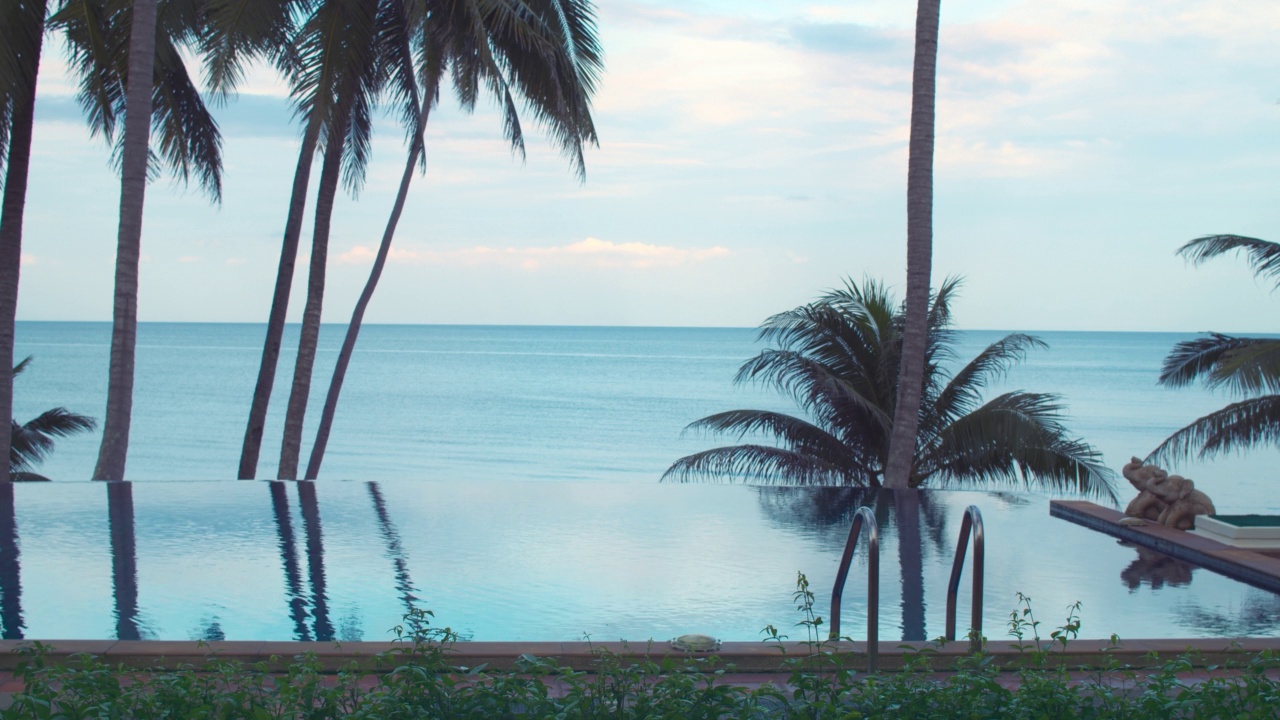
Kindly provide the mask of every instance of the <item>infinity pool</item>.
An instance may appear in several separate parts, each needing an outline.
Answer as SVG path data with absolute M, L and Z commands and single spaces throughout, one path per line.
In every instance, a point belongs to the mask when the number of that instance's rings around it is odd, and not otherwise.
M 872 506 L 881 524 L 881 639 L 930 639 L 943 633 L 946 584 L 963 508 L 974 503 L 984 514 L 987 540 L 985 634 L 1004 639 L 1018 591 L 1029 596 L 1044 635 L 1063 622 L 1070 604 L 1081 602 L 1082 637 L 1150 638 L 1273 635 L 1280 629 L 1280 598 L 1167 556 L 1119 544 L 1114 539 L 1049 516 L 1047 498 L 1009 494 L 935 491 L 921 494 L 916 531 L 901 532 L 891 493 L 830 489 L 759 488 L 724 485 L 628 485 L 561 482 L 458 483 L 417 481 L 285 483 L 228 481 L 177 483 L 39 483 L 0 487 L 0 620 L 5 638 L 297 639 L 383 640 L 410 607 L 434 610 L 436 622 L 475 640 L 665 639 L 691 631 L 731 640 L 753 640 L 769 623 L 800 639 L 793 594 L 797 572 L 806 573 L 818 596 L 819 614 L 827 616 L 830 589 L 855 506 Z M 866 632 L 866 556 L 861 548 L 845 591 L 843 630 L 857 639 Z M 967 567 L 960 602 L 962 627 L 969 608 Z

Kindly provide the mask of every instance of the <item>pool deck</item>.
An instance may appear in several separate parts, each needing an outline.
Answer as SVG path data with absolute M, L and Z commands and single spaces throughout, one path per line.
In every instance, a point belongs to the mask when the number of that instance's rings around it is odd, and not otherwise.
M 1126 517 L 1122 512 L 1086 501 L 1055 500 L 1050 502 L 1050 515 L 1072 522 L 1198 565 L 1207 569 L 1264 590 L 1280 594 L 1280 558 L 1253 550 L 1234 547 L 1203 536 L 1149 522 L 1144 525 L 1119 525 L 1118 521 Z
M 269 672 L 284 672 L 294 657 L 312 652 L 323 671 L 332 672 L 355 665 L 368 673 L 392 669 L 398 662 L 384 654 L 408 646 L 389 642 L 163 641 L 96 640 L 92 641 L 53 640 L 41 642 L 47 646 L 46 661 L 60 664 L 79 654 L 91 654 L 111 665 L 140 670 L 183 667 L 199 669 L 212 659 L 262 665 Z M 753 642 L 727 642 L 715 653 L 686 653 L 673 650 L 665 643 L 587 642 L 460 642 L 446 651 L 453 665 L 463 667 L 487 666 L 490 670 L 511 670 L 523 654 L 553 660 L 559 665 L 582 671 L 594 670 L 602 653 L 610 653 L 625 663 L 668 658 L 715 657 L 714 667 L 732 666 L 731 673 L 780 674 L 792 671 L 785 660 L 810 656 L 813 649 L 805 643 L 786 643 L 782 646 Z M 1072 640 L 1064 650 L 1042 640 L 1053 662 L 1075 669 L 1102 668 L 1117 664 L 1138 668 L 1157 666 L 1179 655 L 1190 654 L 1193 666 L 1202 667 L 1240 663 L 1264 649 L 1280 653 L 1280 638 L 1173 639 Z M 887 641 L 879 643 L 879 668 L 883 671 L 901 670 L 908 658 L 923 651 L 931 655 L 935 668 L 948 668 L 968 652 L 968 642 L 953 642 L 941 646 L 928 642 Z M 1030 661 L 1031 642 L 1012 641 L 987 641 L 986 653 L 1000 666 L 1014 670 Z M 824 651 L 847 653 L 845 667 L 866 670 L 866 642 L 824 643 Z M 32 640 L 0 640 L 0 672 L 11 675 L 21 658 L 20 648 L 32 646 Z

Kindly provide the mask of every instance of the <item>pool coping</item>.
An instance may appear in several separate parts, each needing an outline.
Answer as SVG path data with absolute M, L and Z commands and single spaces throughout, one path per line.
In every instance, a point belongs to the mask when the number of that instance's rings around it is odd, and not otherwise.
M 1149 522 L 1142 525 L 1119 525 L 1119 521 L 1127 516 L 1118 510 L 1101 506 L 1088 501 L 1052 500 L 1050 504 L 1050 515 L 1075 523 L 1192 563 L 1252 586 L 1275 593 L 1280 593 L 1280 559 L 1248 549 L 1231 546 L 1207 537 Z
M 410 644 L 388 642 L 204 641 L 106 640 L 39 640 L 46 648 L 45 661 L 64 665 L 78 655 L 89 654 L 114 666 L 130 670 L 174 669 L 185 666 L 198 670 L 216 660 L 258 665 L 268 672 L 285 672 L 295 657 L 311 652 L 322 672 L 334 672 L 354 666 L 365 672 L 389 671 L 401 662 Z M 581 671 L 595 670 L 603 654 L 627 662 L 713 658 L 712 667 L 731 667 L 735 673 L 785 673 L 793 671 L 786 661 L 814 656 L 814 648 L 806 643 L 726 642 L 714 653 L 686 653 L 671 649 L 668 643 L 588 642 L 458 642 L 445 651 L 452 665 L 472 668 L 483 665 L 492 670 L 512 670 L 524 654 L 553 661 L 558 665 Z M 1077 669 L 1122 666 L 1153 667 L 1186 654 L 1194 667 L 1244 663 L 1262 650 L 1280 654 L 1280 638 L 1213 638 L 1199 639 L 1071 640 L 1064 649 L 1043 639 L 1049 662 Z M 900 670 L 914 655 L 929 654 L 935 668 L 949 668 L 968 653 L 968 642 L 883 642 L 878 644 L 880 670 Z M 998 667 L 1012 669 L 1034 664 L 1032 641 L 987 641 L 986 654 Z M 824 642 L 821 652 L 841 654 L 844 667 L 866 670 L 866 642 Z M 14 671 L 23 658 L 21 649 L 33 647 L 34 640 L 4 640 L 0 642 L 0 671 Z

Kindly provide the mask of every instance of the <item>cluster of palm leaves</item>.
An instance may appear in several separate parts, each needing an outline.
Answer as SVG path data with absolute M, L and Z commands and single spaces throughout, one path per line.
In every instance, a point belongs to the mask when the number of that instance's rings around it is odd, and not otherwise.
M 1183 387 L 1201 380 L 1208 388 L 1225 390 L 1239 398 L 1225 407 L 1196 420 L 1172 434 L 1151 453 L 1149 460 L 1160 461 L 1205 457 L 1265 444 L 1280 445 L 1280 339 L 1240 337 L 1211 332 L 1207 337 L 1177 343 L 1163 362 L 1159 383 L 1171 387 Z M 1257 276 L 1272 279 L 1280 286 L 1280 244 L 1255 238 L 1235 235 L 1214 235 L 1191 240 L 1177 251 L 1191 262 L 1199 263 L 1232 252 L 1243 252 Z
M 712 449 L 681 458 L 666 471 L 664 478 L 687 480 L 725 478 L 777 484 L 881 487 L 884 483 L 895 408 L 902 341 L 903 311 L 884 286 L 871 280 L 859 285 L 851 281 L 811 303 L 773 316 L 760 326 L 759 339 L 773 344 L 742 365 L 734 381 L 763 383 L 790 397 L 803 412 L 803 417 L 772 411 L 748 409 L 717 413 L 690 424 L 689 429 L 744 439 L 762 437 L 770 442 L 746 443 Z M 910 475 L 910 486 L 1008 486 L 1115 498 L 1112 475 L 1095 449 L 1068 433 L 1057 396 L 1013 390 L 985 400 L 982 391 L 1033 349 L 1046 346 L 1035 337 L 1016 333 L 1002 338 L 953 371 L 957 336 L 951 328 L 951 303 L 959 283 L 952 278 L 930 297 L 923 398 L 919 410 L 919 432 Z
M 515 153 L 524 155 L 524 133 L 518 111 L 523 105 L 583 177 L 585 145 L 597 141 L 589 107 L 602 64 L 590 0 L 25 0 L 0 3 L 0 166 L 4 171 L 4 199 L 0 227 L 0 362 L 12 362 L 23 210 L 33 127 L 36 80 L 46 32 L 60 33 L 79 83 L 78 98 L 92 132 L 108 140 L 122 183 L 111 362 L 102 443 L 94 478 L 123 479 L 131 414 L 142 211 L 146 181 L 167 167 L 183 183 L 193 178 L 215 202 L 222 196 L 221 135 L 184 62 L 184 55 L 201 59 L 210 94 L 222 100 L 232 94 L 251 62 L 269 62 L 290 87 L 295 113 L 303 130 L 261 366 L 242 451 L 240 477 L 254 478 L 281 342 L 314 159 L 321 159 L 302 333 L 285 423 L 278 477 L 296 479 L 303 423 L 319 331 L 331 215 L 340 184 L 357 193 L 369 159 L 374 115 L 380 106 L 401 117 L 409 145 L 406 168 L 371 276 L 354 313 L 306 475 L 317 474 L 342 381 L 364 312 L 382 270 L 415 168 L 425 168 L 424 128 L 444 86 L 451 84 L 465 110 L 486 94 L 495 97 L 504 117 L 504 132 Z M 0 417 L 12 410 L 12 383 L 0 382 Z
M 34 468 L 42 462 L 52 451 L 57 438 L 91 430 L 95 427 L 95 421 L 91 418 L 58 407 L 46 411 L 24 424 L 11 419 L 10 447 L 8 467 L 10 479 L 16 481 L 47 481 L 48 478 L 35 472 Z M 28 356 L 13 368 L 12 377 L 17 378 L 32 361 Z

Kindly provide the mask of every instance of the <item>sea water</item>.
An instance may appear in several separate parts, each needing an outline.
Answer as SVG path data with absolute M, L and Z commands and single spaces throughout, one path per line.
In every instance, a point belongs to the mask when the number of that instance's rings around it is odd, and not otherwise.
M 1048 516 L 1046 497 L 1009 493 L 939 493 L 923 498 L 917 581 L 900 574 L 897 517 L 882 495 L 843 490 L 662 485 L 662 472 L 678 457 L 730 441 L 682 432 L 689 421 L 732 408 L 796 409 L 771 389 L 732 383 L 737 367 L 761 349 L 751 329 L 368 326 L 354 355 L 319 484 L 232 482 L 260 355 L 261 325 L 143 324 L 139 327 L 138 364 L 128 474 L 134 482 L 124 515 L 105 484 L 86 482 L 96 456 L 97 434 L 65 438 L 40 470 L 59 482 L 22 485 L 3 501 L 8 532 L 0 534 L 0 591 L 0 627 L 7 638 L 114 637 L 268 639 L 381 639 L 409 607 L 433 609 L 439 621 L 474 639 L 660 639 L 687 631 L 749 641 L 769 622 L 792 634 L 794 574 L 806 572 L 824 606 L 854 505 L 876 506 L 883 532 L 881 637 L 936 637 L 960 512 L 970 502 L 982 507 L 987 525 L 986 634 L 997 639 L 1020 591 L 1031 596 L 1046 627 L 1064 622 L 1068 606 L 1080 601 L 1087 637 L 1262 636 L 1280 631 L 1277 596 Z M 1047 343 L 988 389 L 1056 393 L 1072 432 L 1096 446 L 1111 469 L 1151 450 L 1172 431 L 1231 400 L 1199 388 L 1165 389 L 1156 384 L 1162 357 L 1189 334 L 1037 333 Z M 108 323 L 24 323 L 18 324 L 17 355 L 36 358 L 16 385 L 15 418 L 25 420 L 54 405 L 100 417 L 105 401 L 110 332 Z M 1172 465 L 1213 496 L 1221 512 L 1277 511 L 1274 450 L 1260 449 L 1235 457 Z M 293 326 L 287 335 L 258 476 L 273 477 L 297 334 Z M 304 445 L 304 461 L 343 328 L 324 327 Z M 865 633 L 866 580 L 853 576 L 846 588 L 845 633 Z M 962 363 L 1005 332 L 961 332 L 956 354 Z M 961 594 L 961 614 L 967 616 L 967 581 Z M 861 550 L 854 576 L 867 572 Z
M 455 482 L 571 480 L 593 482 L 655 483 L 678 457 L 734 441 L 684 431 L 686 424 L 712 413 L 744 407 L 798 412 L 791 402 L 770 388 L 733 384 L 735 370 L 763 347 L 749 328 L 528 327 L 365 325 L 346 377 L 320 479 L 423 479 Z M 128 478 L 141 481 L 234 479 L 265 332 L 261 324 L 139 324 Z M 1101 451 L 1105 464 L 1117 471 L 1132 455 L 1145 456 L 1173 431 L 1231 401 L 1229 396 L 1196 387 L 1169 389 L 1156 384 L 1162 360 L 1176 342 L 1196 337 L 1187 333 L 1039 332 L 1050 348 L 1034 351 L 989 389 L 990 395 L 1011 389 L 1058 394 L 1071 431 Z M 105 406 L 111 328 L 108 323 L 19 322 L 15 357 L 35 357 L 15 386 L 15 417 L 22 422 L 55 405 L 100 418 Z M 1169 468 L 1196 480 L 1224 512 L 1280 511 L 1274 480 L 1280 452 L 1264 448 L 1202 462 L 1180 461 Z M 287 328 L 258 470 L 259 478 L 275 478 L 298 327 Z M 306 461 L 345 327 L 326 324 L 322 329 L 304 434 L 302 462 Z M 55 479 L 87 479 L 92 471 L 100 435 L 88 433 L 59 440 L 56 452 L 39 470 Z M 961 363 L 1007 333 L 994 331 L 960 332 L 956 355 Z

